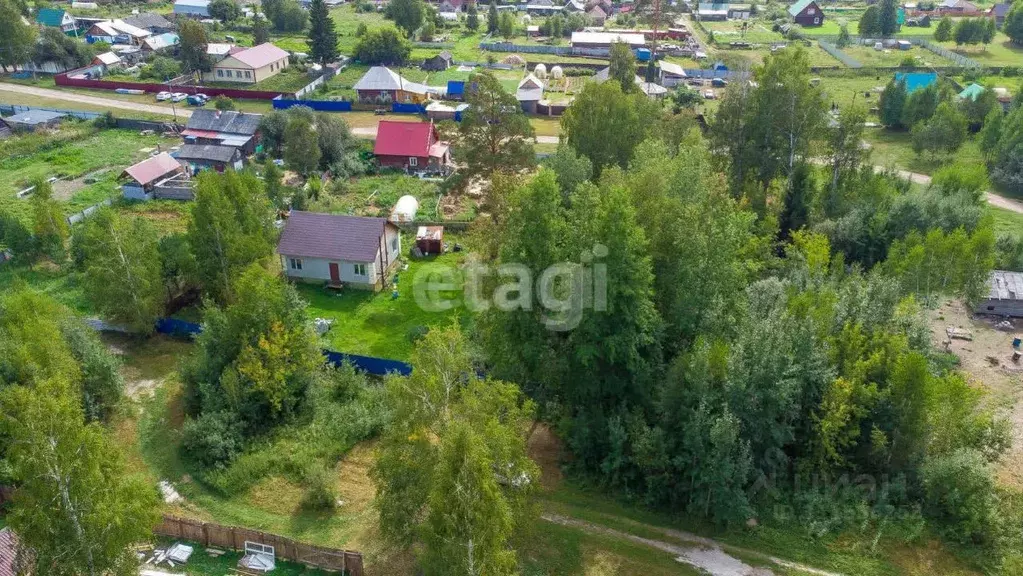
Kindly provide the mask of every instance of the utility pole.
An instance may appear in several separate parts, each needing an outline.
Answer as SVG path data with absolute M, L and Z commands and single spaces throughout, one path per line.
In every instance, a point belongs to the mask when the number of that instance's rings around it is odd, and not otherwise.
M 658 34 L 661 12 L 661 0 L 654 0 L 653 31 L 653 39 L 650 62 L 648 63 L 648 67 L 646 77 L 646 82 L 653 82 L 656 76 L 655 71 L 655 66 L 657 58 Z

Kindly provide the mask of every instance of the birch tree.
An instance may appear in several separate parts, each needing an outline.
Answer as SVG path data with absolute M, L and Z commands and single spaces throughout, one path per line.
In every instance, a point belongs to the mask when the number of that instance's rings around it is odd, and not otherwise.
M 153 331 L 156 319 L 162 314 L 165 293 L 161 272 L 161 261 L 155 228 L 139 216 L 127 220 L 110 209 L 104 209 L 88 220 L 79 239 L 81 250 L 85 258 L 85 286 L 88 297 L 107 318 L 125 324 L 135 331 L 148 334 Z
M 7 456 L 17 487 L 11 508 L 6 520 L 20 538 L 19 560 L 27 565 L 30 573 L 52 576 L 127 576 L 138 574 L 138 561 L 132 545 L 149 539 L 158 519 L 156 491 L 141 478 L 127 474 L 121 457 L 97 424 L 85 424 L 72 384 L 65 378 L 57 377 L 41 382 L 36 387 L 11 386 L 0 397 L 2 432 L 10 438 Z

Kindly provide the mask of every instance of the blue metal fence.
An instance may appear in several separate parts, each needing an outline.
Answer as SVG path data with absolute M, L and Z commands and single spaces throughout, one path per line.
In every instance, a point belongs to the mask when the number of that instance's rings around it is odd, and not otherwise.
M 411 374 L 413 368 L 410 364 L 395 360 L 349 354 L 324 349 L 322 351 L 328 362 L 335 366 L 339 366 L 349 362 L 357 369 L 376 376 L 382 376 L 392 373 L 396 373 L 403 376 Z M 155 325 L 157 333 L 179 336 L 193 337 L 201 332 L 203 327 L 199 324 L 172 318 L 160 318 Z
M 392 103 L 392 112 L 396 113 L 419 114 L 425 114 L 425 106 L 419 104 L 403 103 L 394 102 L 396 103 Z
M 295 106 L 307 106 L 315 111 L 328 112 L 348 112 L 352 111 L 352 102 L 348 101 L 303 100 L 295 99 L 284 99 L 279 97 L 272 100 L 272 107 L 275 109 L 286 109 Z

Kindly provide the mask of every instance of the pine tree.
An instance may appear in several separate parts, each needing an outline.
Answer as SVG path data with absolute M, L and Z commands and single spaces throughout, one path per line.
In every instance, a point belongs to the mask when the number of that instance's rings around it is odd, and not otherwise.
M 310 50 L 310 55 L 312 60 L 322 65 L 335 61 L 339 57 L 338 42 L 338 37 L 333 20 L 330 16 L 324 0 L 312 0 L 309 10 L 310 25 L 308 45 Z
M 493 34 L 497 32 L 499 27 L 499 16 L 496 2 L 491 2 L 488 12 L 487 23 L 487 34 Z
M 469 2 L 467 13 L 466 25 L 469 31 L 475 32 L 479 27 L 479 17 L 476 2 Z
M 260 15 L 256 14 L 253 19 L 253 43 L 257 46 L 270 41 L 270 25 L 268 21 Z

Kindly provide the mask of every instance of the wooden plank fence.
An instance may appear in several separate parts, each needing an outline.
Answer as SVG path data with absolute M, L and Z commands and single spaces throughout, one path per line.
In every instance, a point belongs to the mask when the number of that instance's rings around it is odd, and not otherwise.
M 210 547 L 242 551 L 246 541 L 253 542 L 274 547 L 276 558 L 302 564 L 306 566 L 334 572 L 340 572 L 349 576 L 364 576 L 362 553 L 352 551 L 333 549 L 302 543 L 282 536 L 245 528 L 228 526 L 164 515 L 161 522 L 154 531 L 158 535 L 200 543 L 205 547 Z

